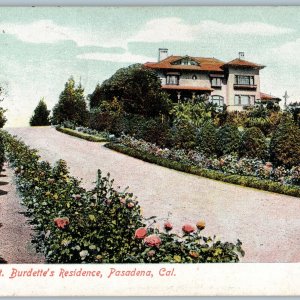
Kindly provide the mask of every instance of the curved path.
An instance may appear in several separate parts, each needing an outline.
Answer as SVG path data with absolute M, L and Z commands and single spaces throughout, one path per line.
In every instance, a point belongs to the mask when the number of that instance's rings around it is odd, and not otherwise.
M 179 230 L 184 222 L 194 223 L 199 219 L 206 219 L 207 228 L 202 232 L 206 235 L 215 235 L 222 240 L 235 242 L 238 238 L 243 242 L 243 247 L 246 252 L 243 262 L 300 262 L 300 199 L 298 198 L 271 193 L 229 184 L 183 173 L 158 166 L 115 152 L 106 148 L 102 144 L 90 142 L 66 135 L 48 127 L 39 127 L 37 128 L 12 128 L 7 130 L 11 133 L 18 135 L 30 146 L 38 149 L 43 159 L 47 160 L 52 163 L 61 158 L 67 161 L 71 174 L 79 178 L 83 178 L 82 185 L 88 188 L 92 187 L 98 167 L 105 173 L 110 172 L 111 177 L 115 179 L 115 185 L 124 188 L 129 185 L 129 190 L 137 196 L 146 217 L 154 215 L 160 218 L 166 218 L 170 212 L 170 220 Z
M 13 179 L 13 172 L 5 165 L 0 177 L 0 232 L 0 257 L 10 264 L 23 263 L 21 264 L 30 263 L 43 263 L 44 259 L 42 255 L 37 253 L 31 241 L 34 232 L 28 222 L 28 220 L 24 215 L 25 208 L 21 205 L 18 197 Z

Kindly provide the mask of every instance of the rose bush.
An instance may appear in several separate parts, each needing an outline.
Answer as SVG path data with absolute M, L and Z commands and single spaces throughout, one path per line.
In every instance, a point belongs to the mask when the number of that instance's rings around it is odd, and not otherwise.
M 183 235 L 171 233 L 172 227 L 170 221 L 165 228 L 165 232 L 161 232 L 142 217 L 140 207 L 133 195 L 125 190 L 121 192 L 113 189 L 113 181 L 108 176 L 104 177 L 98 172 L 96 187 L 88 192 L 80 186 L 80 181 L 70 175 L 66 163 L 60 159 L 53 168 L 48 162 L 41 160 L 36 150 L 28 148 L 24 143 L 5 132 L 0 132 L 4 139 L 7 156 L 11 166 L 15 172 L 17 187 L 22 199 L 22 203 L 27 207 L 26 213 L 36 233 L 33 241 L 36 245 L 37 250 L 43 253 L 49 263 L 103 263 L 186 262 L 238 262 L 241 255 L 244 255 L 240 240 L 235 244 L 204 237 L 199 232 L 204 228 L 203 224 L 199 227 L 191 225 L 193 232 L 187 229 Z

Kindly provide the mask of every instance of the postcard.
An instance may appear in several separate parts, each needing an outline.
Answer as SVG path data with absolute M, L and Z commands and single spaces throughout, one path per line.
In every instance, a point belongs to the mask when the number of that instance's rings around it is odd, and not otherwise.
M 0 167 L 0 296 L 171 296 L 300 295 L 300 286 L 300 101 L 299 97 L 300 7 L 187 7 L 154 6 L 150 7 L 0 7 Z

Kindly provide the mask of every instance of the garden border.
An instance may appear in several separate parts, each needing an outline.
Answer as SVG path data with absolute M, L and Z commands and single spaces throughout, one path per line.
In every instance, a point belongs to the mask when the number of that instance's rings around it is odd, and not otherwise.
M 249 176 L 226 174 L 213 170 L 204 169 L 196 166 L 190 166 L 176 161 L 172 161 L 168 159 L 159 157 L 149 153 L 134 149 L 119 143 L 113 143 L 111 142 L 104 145 L 106 147 L 110 149 L 133 157 L 144 161 L 162 166 L 171 169 L 215 180 L 256 189 L 296 197 L 300 197 L 300 187 L 284 185 L 274 181 L 268 180 L 259 179 L 253 176 Z
M 56 130 L 63 133 L 68 134 L 68 135 L 83 139 L 92 142 L 107 142 L 107 139 L 103 137 L 99 137 L 84 133 L 73 130 L 69 128 L 56 127 Z

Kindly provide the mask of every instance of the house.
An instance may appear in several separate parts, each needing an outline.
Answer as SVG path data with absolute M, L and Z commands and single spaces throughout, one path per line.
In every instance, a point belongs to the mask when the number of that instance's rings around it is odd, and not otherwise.
M 239 58 L 233 60 L 228 62 L 224 62 L 215 58 L 210 58 L 186 56 L 180 56 L 168 55 L 168 49 L 164 48 L 159 48 L 158 62 L 148 62 L 143 65 L 156 71 L 161 80 L 163 89 L 169 93 L 173 101 L 181 101 L 187 99 L 191 99 L 195 100 L 202 95 L 207 95 L 211 101 L 219 106 L 226 104 L 229 110 L 243 110 L 244 107 L 253 105 L 257 102 L 272 102 L 277 103 L 281 100 L 276 97 L 260 92 L 260 72 L 265 66 L 244 60 L 244 52 L 239 52 Z

